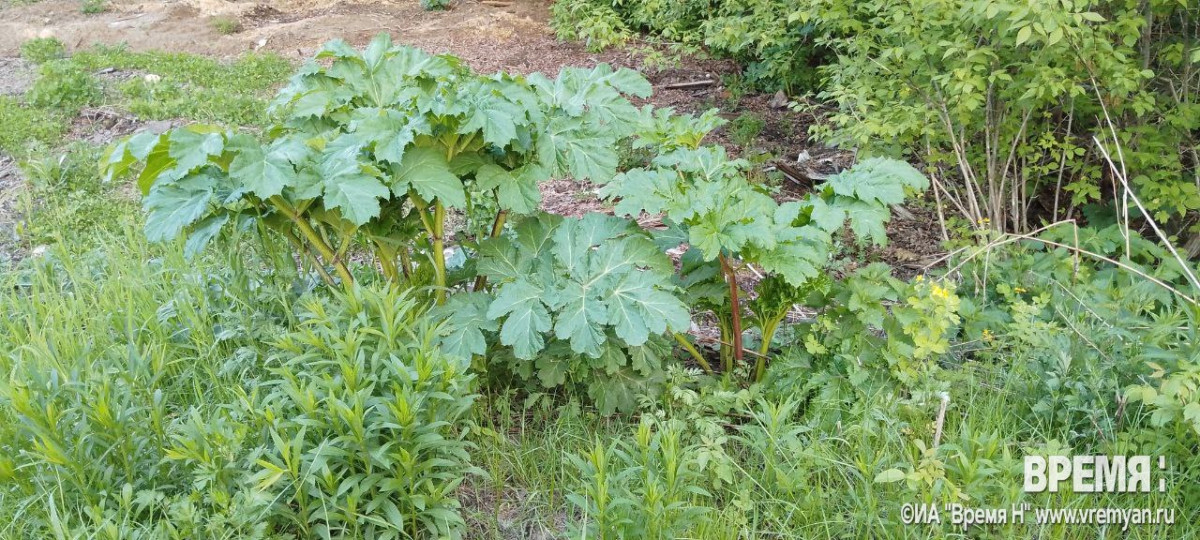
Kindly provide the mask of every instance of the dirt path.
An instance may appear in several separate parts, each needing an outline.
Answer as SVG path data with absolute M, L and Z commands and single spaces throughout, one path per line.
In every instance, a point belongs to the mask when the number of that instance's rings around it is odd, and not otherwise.
M 49 0 L 32 4 L 0 8 L 0 57 L 17 56 L 21 42 L 36 37 L 57 36 L 73 51 L 97 43 L 126 43 L 133 50 L 162 50 L 228 57 L 255 50 L 273 51 L 291 58 L 307 58 L 328 39 L 341 38 L 360 46 L 380 32 L 389 32 L 399 41 L 437 53 L 452 52 L 482 71 L 509 70 L 522 72 L 555 71 L 564 64 L 592 64 L 601 58 L 610 61 L 621 58 L 621 52 L 592 56 L 578 46 L 558 43 L 547 26 L 550 0 L 514 0 L 508 8 L 491 7 L 471 0 L 457 0 L 448 11 L 425 12 L 416 0 L 389 2 L 323 2 L 311 0 L 287 0 L 283 2 L 229 2 L 218 0 L 182 0 L 174 2 L 144 2 L 115 0 L 108 12 L 94 15 L 81 14 L 77 0 Z M 219 34 L 212 23 L 214 16 L 234 17 L 241 22 L 244 30 L 230 35 Z

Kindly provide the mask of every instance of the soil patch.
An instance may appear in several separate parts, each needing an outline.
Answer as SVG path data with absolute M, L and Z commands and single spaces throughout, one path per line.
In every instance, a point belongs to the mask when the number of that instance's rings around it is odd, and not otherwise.
M 0 57 L 0 95 L 16 96 L 23 95 L 32 85 L 36 77 L 36 66 L 20 58 Z
M 22 250 L 19 243 L 16 228 L 20 220 L 17 209 L 18 197 L 25 184 L 25 180 L 15 160 L 0 152 L 0 267 L 8 267 L 23 258 Z

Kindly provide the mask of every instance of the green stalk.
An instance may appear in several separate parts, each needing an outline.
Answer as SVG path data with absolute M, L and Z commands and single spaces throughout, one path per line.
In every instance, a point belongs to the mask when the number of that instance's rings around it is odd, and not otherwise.
M 288 230 L 284 232 L 285 236 L 295 247 L 299 252 L 303 254 L 304 258 L 319 274 L 326 283 L 331 287 L 336 285 L 332 277 L 324 267 L 310 248 L 310 247 L 297 237 L 294 232 Z
M 673 336 L 678 343 L 692 356 L 707 374 L 712 374 L 713 371 L 710 365 L 700 352 L 680 333 L 676 332 L 673 332 Z
M 760 347 L 754 377 L 754 382 L 760 382 L 765 374 L 767 353 L 775 335 L 784 317 L 777 318 L 764 321 L 761 329 L 762 337 L 762 343 Z M 786 316 L 786 311 L 783 315 Z
M 440 200 L 435 201 L 434 212 L 434 229 L 435 233 L 433 247 L 433 256 L 435 267 L 435 277 L 437 289 L 435 292 L 437 305 L 441 305 L 445 303 L 447 283 L 444 250 L 444 226 L 445 210 Z
M 287 217 L 294 222 L 306 240 L 320 253 L 321 257 L 332 264 L 335 270 L 343 281 L 343 285 L 348 288 L 352 286 L 354 279 L 342 262 L 338 260 L 333 249 L 321 239 L 321 235 L 316 232 L 309 223 L 298 215 L 283 198 L 277 195 L 270 198 L 270 202 L 274 205 Z
M 500 235 L 507 218 L 508 212 L 505 210 L 500 210 L 496 215 L 490 233 L 490 238 L 495 238 Z M 483 275 L 477 276 L 477 277 L 472 290 L 477 291 L 483 290 L 487 283 L 487 276 Z
M 395 260 L 395 251 L 387 248 L 381 243 L 377 242 L 376 256 L 379 260 L 382 273 L 387 279 L 393 283 L 399 283 L 401 279 Z

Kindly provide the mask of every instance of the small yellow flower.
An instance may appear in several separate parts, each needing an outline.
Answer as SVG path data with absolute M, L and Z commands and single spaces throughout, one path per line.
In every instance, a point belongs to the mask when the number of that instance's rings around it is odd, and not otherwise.
M 945 299 L 949 297 L 949 290 L 936 284 L 932 284 L 931 295 L 936 298 Z
M 994 335 L 992 333 L 989 329 L 984 329 L 982 333 L 982 339 L 987 342 L 989 342 L 993 340 L 994 339 Z
M 914 278 L 916 282 L 920 282 L 924 281 L 924 275 L 918 275 Z
M 1016 287 L 1012 290 L 1017 293 L 1019 294 L 1027 292 L 1026 289 L 1025 289 L 1021 287 Z

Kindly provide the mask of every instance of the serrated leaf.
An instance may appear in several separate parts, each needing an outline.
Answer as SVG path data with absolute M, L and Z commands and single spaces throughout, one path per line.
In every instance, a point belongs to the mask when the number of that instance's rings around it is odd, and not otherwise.
M 459 128 L 458 132 L 462 134 L 481 131 L 485 142 L 501 149 L 517 138 L 517 125 L 526 123 L 525 108 L 507 99 L 500 89 L 487 84 L 467 88 L 464 97 L 470 105 L 467 119 Z
M 187 240 L 184 247 L 184 254 L 186 258 L 191 259 L 202 251 L 207 245 L 220 231 L 223 226 L 228 222 L 229 214 L 223 213 L 216 215 L 207 217 L 199 222 L 188 236 Z
M 235 135 L 228 140 L 227 148 L 236 154 L 229 166 L 229 176 L 259 198 L 266 199 L 281 193 L 285 187 L 295 184 L 296 174 L 293 166 L 286 155 L 269 153 L 252 137 L 247 135 Z
M 521 214 L 531 213 L 537 209 L 541 201 L 541 195 L 538 185 L 539 180 L 545 179 L 544 169 L 536 164 L 530 164 L 514 171 L 508 171 L 494 164 L 485 164 L 480 167 L 476 173 L 476 181 L 479 188 L 486 190 L 497 190 L 498 201 L 502 208 Z
M 524 275 L 528 272 L 531 261 L 528 257 L 523 257 L 516 247 L 506 238 L 492 238 L 481 241 L 479 249 L 480 259 L 477 265 L 478 273 L 492 278 L 505 279 L 515 279 Z
M 116 178 L 125 175 L 134 164 L 146 161 L 151 151 L 162 142 L 167 139 L 164 135 L 147 132 L 140 132 L 116 144 L 109 146 L 101 160 L 101 171 L 105 181 L 110 182 Z
M 813 197 L 810 202 L 812 209 L 810 217 L 815 225 L 819 228 L 828 232 L 832 232 L 842 228 L 846 220 L 846 213 L 845 209 L 838 205 L 833 205 L 828 203 L 823 199 L 819 197 Z
M 469 361 L 473 356 L 486 354 L 487 344 L 484 332 L 494 332 L 498 327 L 497 322 L 486 315 L 491 301 L 490 295 L 480 292 L 468 292 L 450 296 L 446 303 L 431 312 L 431 316 L 445 320 L 440 334 L 442 338 L 440 344 L 443 351 L 450 355 Z
M 423 115 L 407 115 L 392 109 L 368 108 L 358 108 L 351 113 L 351 130 L 372 145 L 373 153 L 379 160 L 395 164 L 401 164 L 407 146 L 413 142 L 416 134 L 426 132 L 430 129 L 428 123 Z
M 608 320 L 608 315 L 602 300 L 584 285 L 571 281 L 559 292 L 559 301 L 561 305 L 556 315 L 555 334 L 559 339 L 570 341 L 572 351 L 594 357 L 600 357 L 605 339 L 603 328 Z
M 543 301 L 546 293 L 543 289 L 524 279 L 519 279 L 500 286 L 495 299 L 487 311 L 487 316 L 492 319 L 506 317 L 500 332 L 501 344 L 512 347 L 515 357 L 522 359 L 532 359 L 545 345 L 542 333 L 551 330 L 551 317 Z
M 535 362 L 538 377 L 543 387 L 548 388 L 553 388 L 565 384 L 567 376 L 571 370 L 572 364 L 568 359 L 560 358 L 547 354 L 543 354 L 538 356 Z
M 356 225 L 360 226 L 380 214 L 380 200 L 390 195 L 388 189 L 376 178 L 366 173 L 359 162 L 358 155 L 362 148 L 362 142 L 348 135 L 343 135 L 326 146 L 319 169 L 321 175 L 324 206 L 328 209 L 339 209 L 344 217 Z
M 887 207 L 858 200 L 841 201 L 840 206 L 845 210 L 851 230 L 860 241 L 866 239 L 878 246 L 886 245 L 887 240 L 886 225 L 890 218 L 890 211 Z
M 835 194 L 855 198 L 865 201 L 873 201 L 888 205 L 901 204 L 904 199 L 906 187 L 921 190 L 928 188 L 928 179 L 908 163 L 899 160 L 884 158 L 872 158 L 859 163 L 852 168 L 830 178 L 826 185 L 830 186 Z
M 156 186 L 144 200 L 144 205 L 149 214 L 144 227 L 146 238 L 152 242 L 162 242 L 174 239 L 188 226 L 200 219 L 207 212 L 213 193 L 214 179 L 207 175 L 200 175 L 171 184 Z
M 451 170 L 445 154 L 436 148 L 417 147 L 409 150 L 400 164 L 395 170 L 395 180 L 391 190 L 398 196 L 404 194 L 410 187 L 429 203 L 438 198 L 446 207 L 457 208 L 466 208 L 466 200 L 462 182 Z
M 175 160 L 175 168 L 182 174 L 186 174 L 204 165 L 208 164 L 211 157 L 220 155 L 224 147 L 224 137 L 209 126 L 190 126 L 172 130 L 168 138 L 170 142 L 169 153 L 170 157 Z
M 579 219 L 564 220 L 554 233 L 554 245 L 552 251 L 559 263 L 575 278 L 582 278 L 584 270 L 588 268 L 588 257 L 592 252 L 592 248 L 628 230 L 629 222 L 622 219 L 597 213 L 590 213 Z
M 655 288 L 652 284 L 653 278 L 646 273 L 637 271 L 626 274 L 609 295 L 606 301 L 609 322 L 613 325 L 616 333 L 627 345 L 636 346 L 644 344 L 651 333 L 662 334 L 669 329 L 673 331 L 683 331 L 690 326 L 690 314 L 687 308 L 680 300 L 669 293 Z
M 538 147 L 539 159 L 554 172 L 566 172 L 578 181 L 588 179 L 601 183 L 606 182 L 615 175 L 619 157 L 613 141 L 596 133 L 584 125 L 581 120 L 573 118 L 557 118 L 550 123 L 538 139 Z

